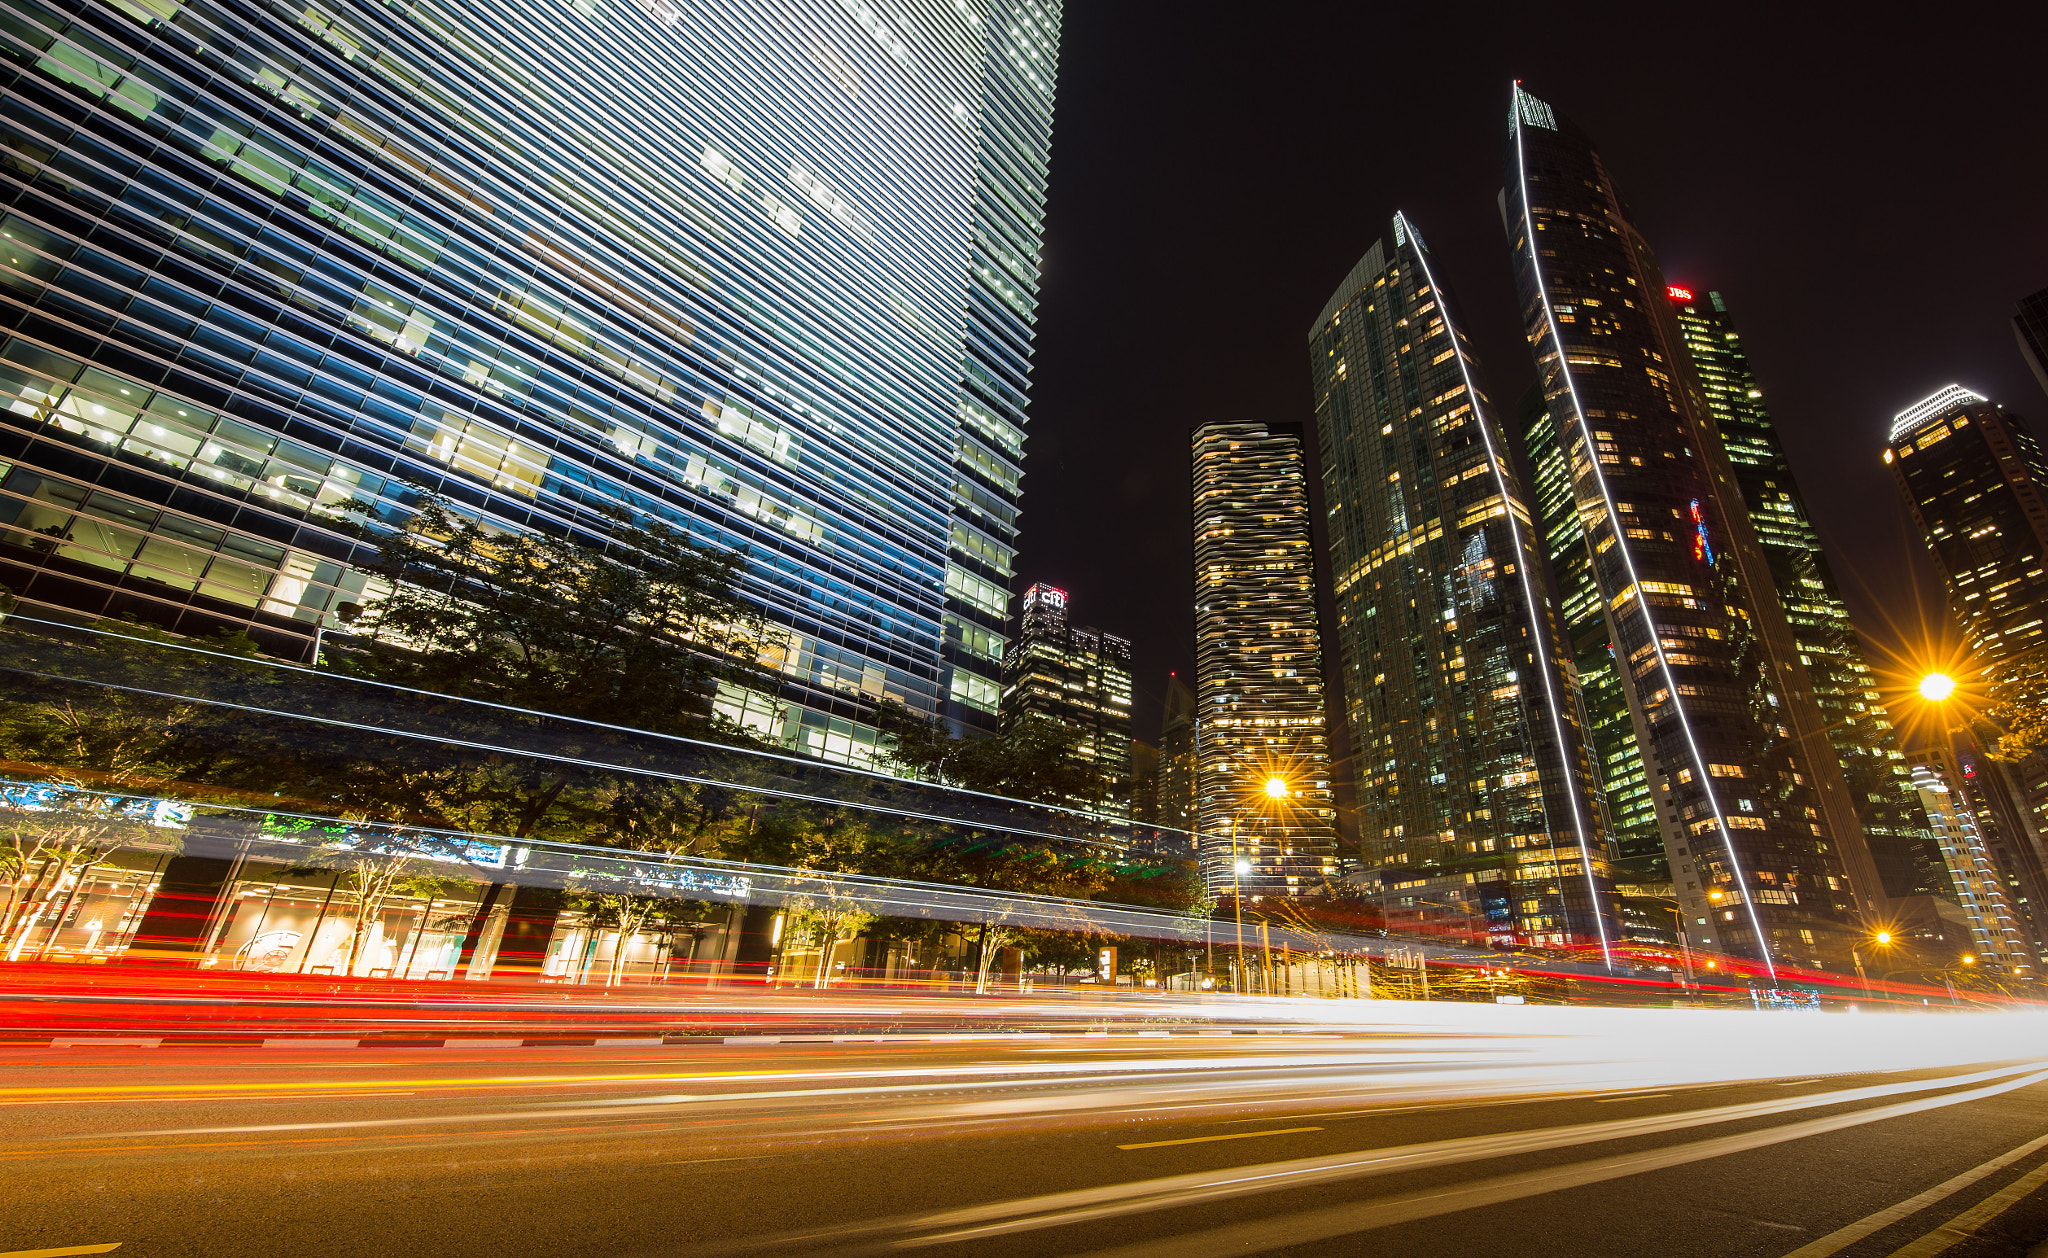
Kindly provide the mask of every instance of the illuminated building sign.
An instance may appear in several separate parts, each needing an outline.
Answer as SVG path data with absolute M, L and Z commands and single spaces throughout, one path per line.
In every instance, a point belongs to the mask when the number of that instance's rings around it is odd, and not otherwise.
M 1691 290 L 1678 286 L 1667 286 L 1667 296 L 1673 299 L 1690 302 L 1695 299 Z
M 1714 557 L 1701 504 L 1698 499 L 1692 499 L 1689 505 L 1690 517 L 1693 523 L 1695 532 L 1693 552 L 1695 559 L 1713 565 Z

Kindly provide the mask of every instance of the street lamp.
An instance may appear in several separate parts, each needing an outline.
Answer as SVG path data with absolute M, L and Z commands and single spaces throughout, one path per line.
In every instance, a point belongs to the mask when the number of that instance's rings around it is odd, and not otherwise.
M 1866 998 L 1875 998 L 1865 971 L 1859 948 L 1852 947 L 1852 959 L 1858 975 L 1859 983 L 1863 988 Z M 1893 936 L 1889 930 L 1880 928 L 1871 934 L 1870 942 L 1880 949 L 1889 950 L 1893 942 Z
M 1233 882 L 1233 898 L 1236 928 L 1237 960 L 1240 991 L 1248 975 L 1244 960 L 1244 948 L 1242 910 L 1242 878 L 1252 871 L 1252 861 L 1239 855 L 1237 837 L 1240 819 L 1238 811 L 1233 809 L 1230 820 L 1230 836 Z M 1285 777 L 1276 774 L 1266 778 L 1261 787 L 1264 800 L 1276 802 L 1286 799 L 1291 791 Z
M 1943 703 L 1952 697 L 1957 685 L 1952 677 L 1944 673 L 1934 672 L 1924 676 L 1918 684 L 1918 692 L 1921 698 L 1931 703 Z

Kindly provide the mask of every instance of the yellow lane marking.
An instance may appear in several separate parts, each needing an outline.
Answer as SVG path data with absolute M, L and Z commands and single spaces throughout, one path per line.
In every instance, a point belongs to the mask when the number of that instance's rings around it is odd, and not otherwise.
M 1633 1094 L 1621 1096 L 1601 1098 L 1595 1098 L 1595 1103 L 1611 1103 L 1665 1098 L 1673 1094 L 1668 1093 L 1640 1094 Z
M 1115 1147 L 1121 1150 L 1130 1150 L 1231 1140 L 1318 1131 L 1325 1130 L 1319 1126 L 1310 1126 L 1258 1132 L 1238 1133 L 1129 1144 L 1121 1144 Z
M 0 1253 L 0 1258 L 62 1258 L 69 1255 L 83 1255 L 107 1253 L 120 1247 L 121 1241 L 107 1244 L 15 1251 Z

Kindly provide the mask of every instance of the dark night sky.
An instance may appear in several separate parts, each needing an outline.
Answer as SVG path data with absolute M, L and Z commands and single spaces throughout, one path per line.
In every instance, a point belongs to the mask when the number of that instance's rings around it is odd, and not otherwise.
M 1725 294 L 1860 628 L 1887 646 L 1940 600 L 1877 453 L 1891 415 L 1939 386 L 1959 380 L 2024 415 L 2048 418 L 2048 404 L 2017 352 L 2010 322 L 2015 299 L 2048 285 L 2048 109 L 2040 58 L 2048 21 L 2029 5 L 1837 8 L 1833 23 L 1723 5 L 1692 6 L 1690 19 L 1642 20 L 1639 5 L 1599 5 L 1605 23 L 1559 19 L 1555 6 L 1486 12 L 1466 4 L 1300 6 L 1069 0 L 1064 21 L 1019 582 L 1047 580 L 1070 590 L 1077 619 L 1135 639 L 1141 738 L 1154 739 L 1166 670 L 1192 668 L 1188 428 L 1224 416 L 1308 420 L 1307 325 L 1398 207 L 1418 222 L 1478 344 L 1491 396 L 1506 416 L 1531 379 L 1498 212 L 1509 83 L 1514 77 L 1591 132 L 1671 281 Z

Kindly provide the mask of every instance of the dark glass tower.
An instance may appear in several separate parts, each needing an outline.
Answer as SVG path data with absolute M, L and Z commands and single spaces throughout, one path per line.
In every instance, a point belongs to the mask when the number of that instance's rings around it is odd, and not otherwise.
M 1713 416 L 1692 368 L 1659 271 L 1588 137 L 1518 85 L 1513 91 L 1503 211 L 1530 345 L 1577 515 L 1597 601 L 1580 599 L 1580 617 L 1601 617 L 1628 710 L 1674 888 L 1692 945 L 1747 959 L 1774 978 L 1782 964 L 1847 970 L 1862 922 L 1883 912 L 1882 888 L 1822 715 Z M 1567 626 L 1575 641 L 1598 631 L 1583 618 Z
M 184 631 L 243 625 L 275 652 L 305 654 L 323 616 L 380 595 L 345 524 L 387 528 L 431 492 L 488 525 L 605 539 L 615 512 L 659 519 L 754 560 L 746 590 L 784 634 L 771 659 L 780 687 L 720 695 L 720 708 L 771 740 L 844 762 L 870 757 L 876 700 L 993 729 L 1006 627 L 1057 46 L 1058 0 L 975 0 L 882 13 L 856 0 L 698 17 L 664 0 L 536 6 L 484 1 L 244 5 L 222 0 L 124 0 L 81 6 L 10 0 L 0 18 L 3 254 L 0 281 L 0 578 L 35 608 L 132 615 Z
M 1196 719 L 1194 691 L 1176 674 L 1169 674 L 1164 699 L 1159 747 L 1158 802 L 1158 823 L 1165 828 L 1159 839 L 1160 851 L 1190 855 L 1194 852 L 1192 834 L 1196 829 Z
M 1318 894 L 1339 872 L 1324 693 L 1323 662 L 1309 507 L 1307 458 L 1302 425 L 1230 421 L 1200 425 L 1193 432 L 1193 473 L 1199 853 L 1206 886 L 1218 895 L 1291 896 Z M 1285 796 L 1270 796 L 1265 786 L 1278 778 Z
M 1606 834 L 1570 659 L 1546 595 L 1538 541 L 1511 456 L 1460 325 L 1414 224 L 1396 214 L 1391 245 L 1376 242 L 1338 289 L 1311 330 L 1309 344 L 1338 622 L 1335 636 L 1348 716 L 1363 862 L 1388 887 L 1454 900 L 1495 946 L 1577 950 L 1611 961 L 1616 934 Z
M 1884 455 L 1947 588 L 1949 606 L 1976 657 L 1992 672 L 2022 666 L 2048 644 L 2048 487 L 2048 455 L 2019 416 L 1963 387 L 1953 384 L 1895 416 Z
M 1895 416 L 1883 454 L 1948 591 L 1948 606 L 1977 662 L 1992 679 L 2039 676 L 2048 666 L 2048 453 L 2019 417 L 1962 386 L 1951 385 Z M 2048 961 L 2048 852 L 2040 837 L 2048 798 L 2048 760 L 2038 753 L 2010 766 L 1979 755 L 1972 731 L 1957 728 L 1938 741 L 1941 756 L 1954 758 L 1944 775 L 1957 781 L 1963 761 L 1973 761 L 1970 776 L 1989 850 L 2007 875 L 2036 956 Z
M 1019 632 L 1006 657 L 1002 709 L 1005 723 L 1026 712 L 1046 717 L 1082 733 L 1074 754 L 1079 761 L 1104 775 L 1115 792 L 1107 803 L 1087 803 L 1086 808 L 1120 824 L 1131 817 L 1127 793 L 1132 783 L 1132 692 L 1131 643 L 1125 638 L 1069 623 L 1067 591 L 1041 583 L 1032 585 L 1023 596 Z
M 1932 837 L 1908 767 L 1836 583 L 1721 294 L 1672 285 L 1665 291 L 1691 358 L 1705 406 L 1715 422 L 1819 708 L 1888 897 L 1955 896 L 1940 849 Z
M 1662 834 L 1622 680 L 1613 653 L 1570 476 L 1540 384 L 1531 388 L 1517 404 L 1517 422 L 1524 439 L 1534 482 L 1537 513 L 1578 678 L 1591 749 L 1605 804 L 1618 884 L 1662 895 L 1670 880 Z M 1646 909 L 1652 921 L 1664 914 Z

